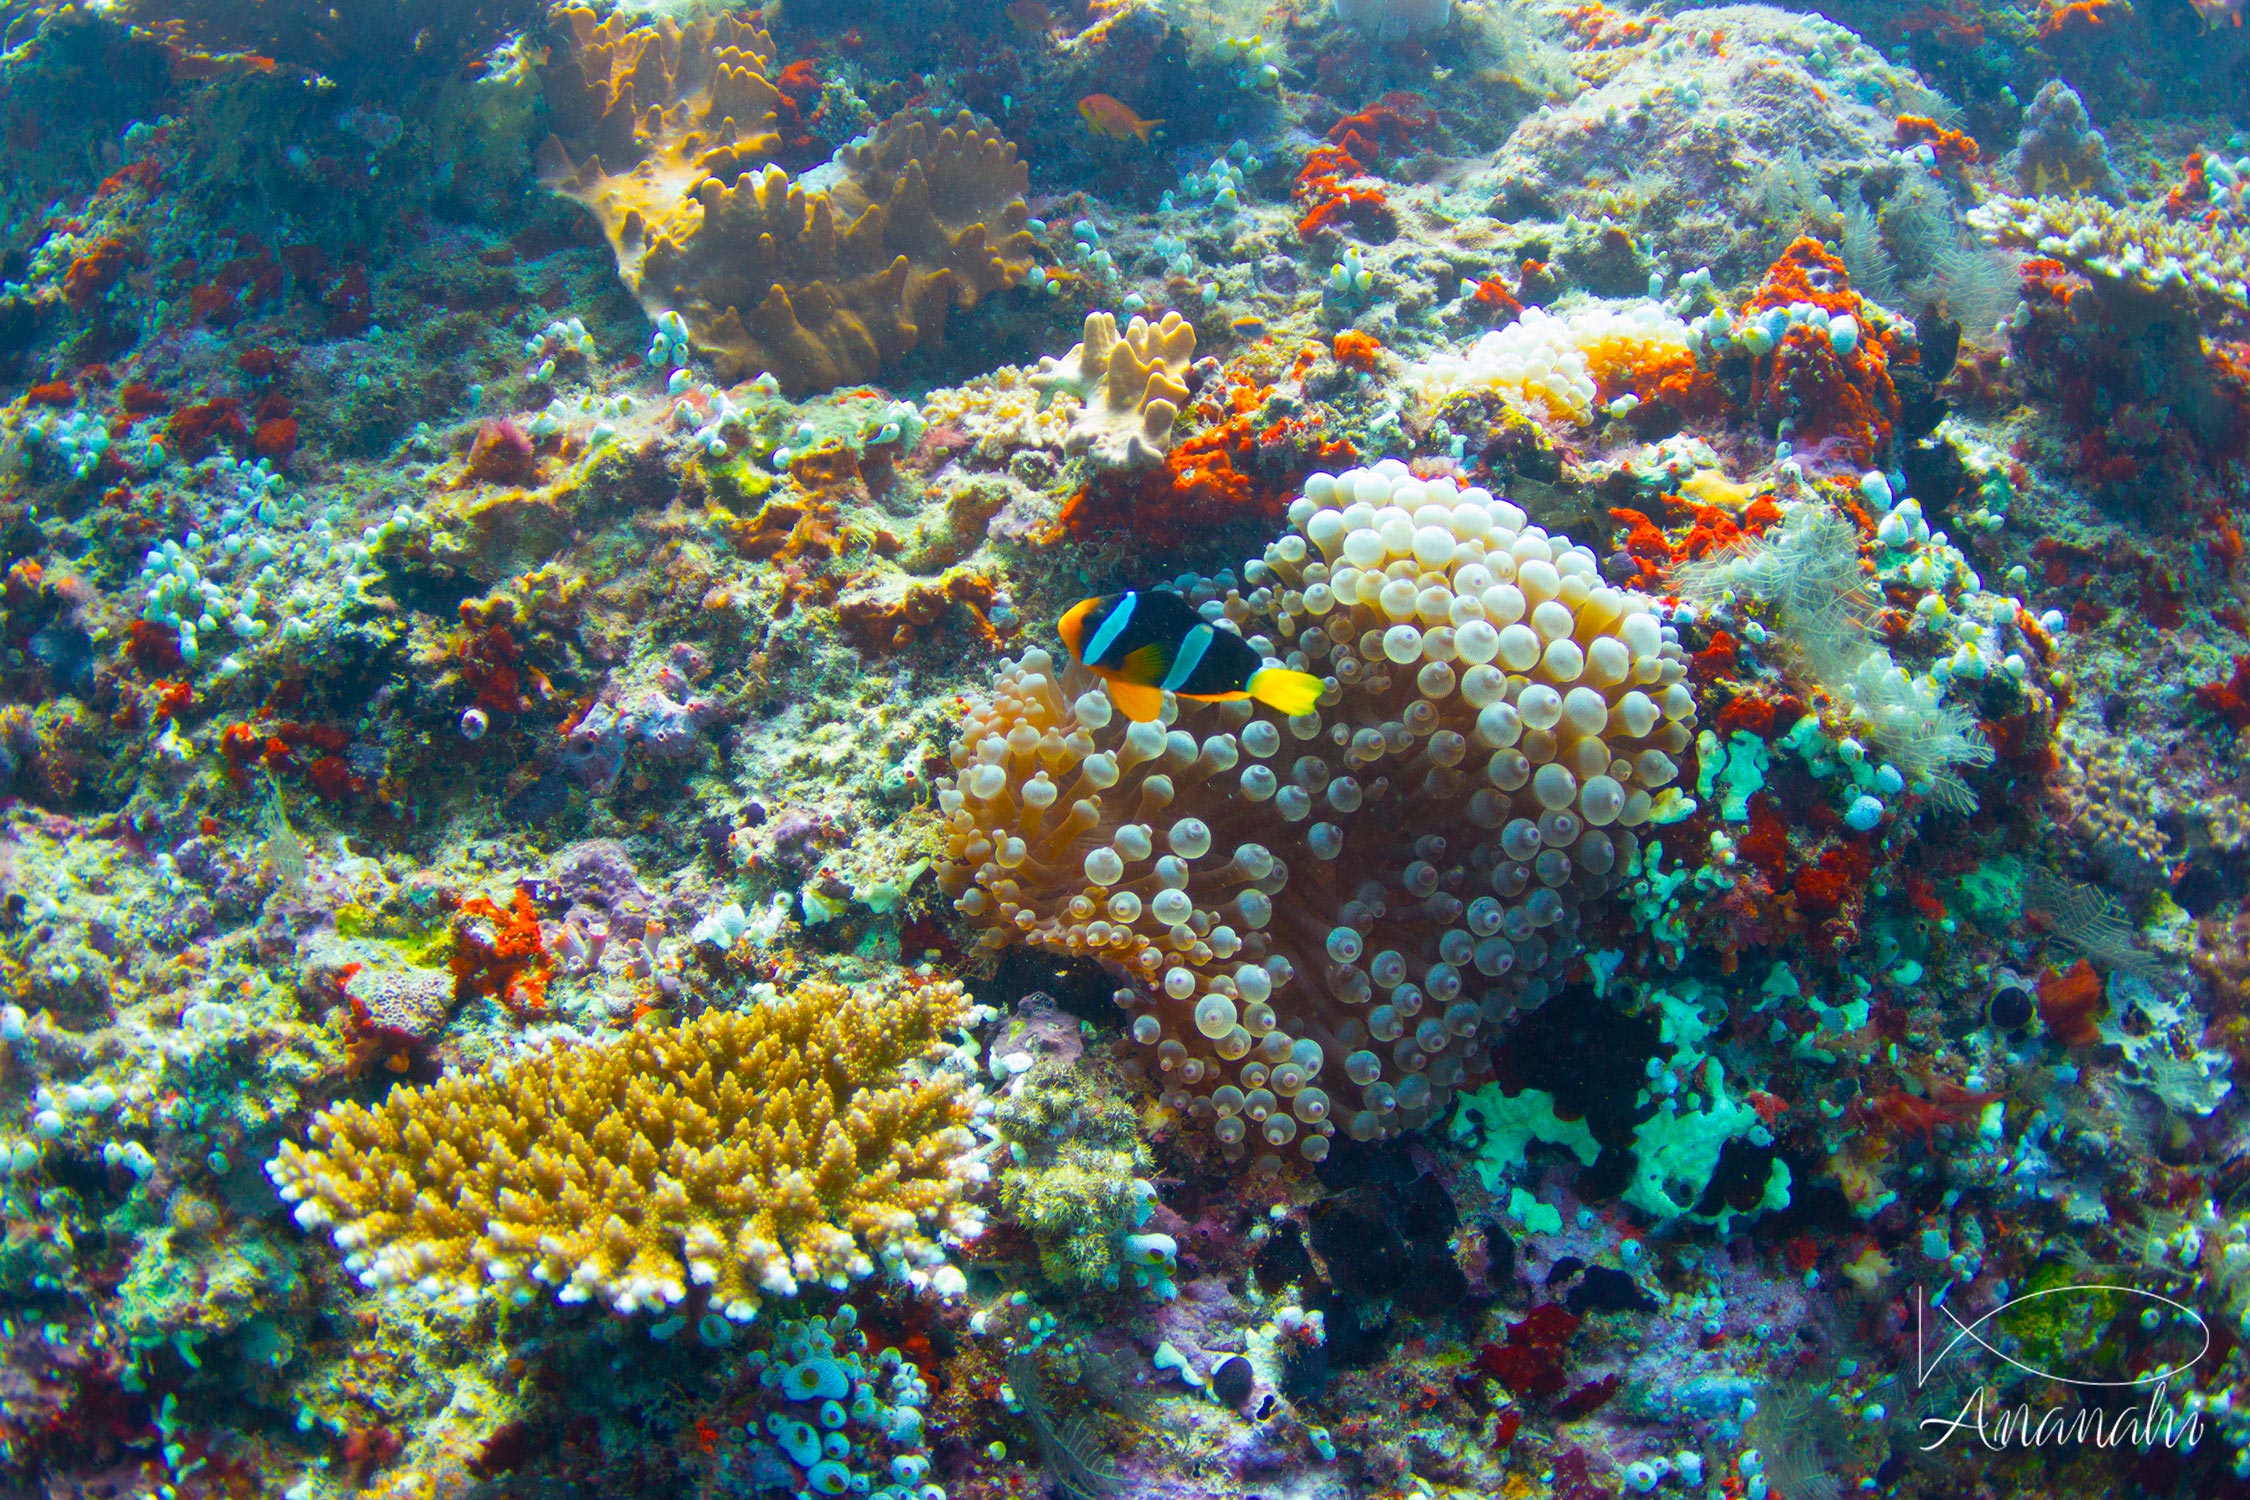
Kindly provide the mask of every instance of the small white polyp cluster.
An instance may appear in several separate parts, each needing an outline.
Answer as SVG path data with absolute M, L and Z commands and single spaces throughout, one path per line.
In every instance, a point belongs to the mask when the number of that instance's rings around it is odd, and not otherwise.
M 1100 959 L 1133 983 L 1119 992 L 1136 1039 L 1154 1048 L 1168 1103 L 1209 1127 L 1231 1155 L 1258 1143 L 1321 1159 L 1337 1126 L 1365 1140 L 1426 1124 L 1465 1082 L 1489 1075 L 1483 1040 L 1517 1008 L 1541 1003 L 1575 946 L 1577 901 L 1607 891 L 1631 859 L 1656 792 L 1673 781 L 1696 713 L 1682 650 L 1647 598 L 1603 585 L 1592 553 L 1532 524 L 1516 505 L 1385 463 L 1339 476 L 1314 475 L 1289 513 L 1295 527 L 1242 574 L 1178 584 L 1207 619 L 1238 632 L 1265 657 L 1329 679 L 1318 710 L 1286 721 L 1251 701 L 1185 706 L 1167 696 L 1164 722 L 1127 724 L 1087 674 L 1036 650 L 1001 668 L 989 698 L 970 704 L 940 801 L 950 840 L 941 882 L 992 948 L 1017 942 Z
M 1532 307 L 1507 326 L 1481 336 L 1464 354 L 1440 353 L 1410 368 L 1407 379 L 1428 405 L 1464 391 L 1496 390 L 1536 416 L 1590 422 L 1602 379 L 1614 371 L 1629 370 L 1655 353 L 1693 354 L 1688 325 L 1659 303 L 1645 300 L 1615 304 L 1589 301 L 1560 316 Z

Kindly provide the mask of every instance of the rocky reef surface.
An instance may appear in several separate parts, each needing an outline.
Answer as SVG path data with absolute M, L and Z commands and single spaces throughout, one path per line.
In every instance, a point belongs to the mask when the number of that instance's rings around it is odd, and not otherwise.
M 123 0 L 0 12 L 0 1494 L 52 1497 L 1334 1497 L 2237 1496 L 2250 1474 L 2250 867 L 2250 61 L 2234 0 L 1708 8 L 1472 0 L 972 0 L 751 7 Z M 1136 724 L 1054 630 L 1086 596 L 1160 588 L 1323 690 L 1311 713 L 1175 697 Z

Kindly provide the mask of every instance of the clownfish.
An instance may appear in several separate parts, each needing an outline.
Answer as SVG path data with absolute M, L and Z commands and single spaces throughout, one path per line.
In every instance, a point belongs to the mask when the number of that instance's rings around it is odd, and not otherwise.
M 1268 665 L 1240 637 L 1206 622 L 1179 594 L 1155 590 L 1091 598 L 1072 607 L 1058 620 L 1058 632 L 1075 659 L 1102 680 L 1115 705 L 1135 722 L 1159 719 L 1165 691 L 1195 703 L 1252 699 L 1292 718 L 1312 711 L 1325 687 L 1322 677 Z

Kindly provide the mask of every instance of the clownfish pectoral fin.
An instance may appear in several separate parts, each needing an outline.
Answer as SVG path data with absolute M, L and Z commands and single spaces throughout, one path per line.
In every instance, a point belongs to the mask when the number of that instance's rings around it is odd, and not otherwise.
M 1313 711 L 1325 689 L 1325 680 L 1307 673 L 1266 666 L 1252 674 L 1244 686 L 1251 698 L 1288 717 L 1296 717 Z
M 1112 701 L 1133 722 L 1148 722 L 1160 719 L 1163 705 L 1163 690 L 1152 683 L 1133 682 L 1116 677 L 1105 677 L 1104 682 Z
M 1162 642 L 1152 642 L 1128 653 L 1116 669 L 1118 675 L 1126 681 L 1154 685 L 1162 683 L 1170 669 L 1174 656 L 1173 649 Z

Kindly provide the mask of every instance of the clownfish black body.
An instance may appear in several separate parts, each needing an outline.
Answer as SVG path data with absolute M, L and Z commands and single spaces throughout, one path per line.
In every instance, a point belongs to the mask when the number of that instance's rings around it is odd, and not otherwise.
M 1132 720 L 1143 722 L 1159 719 L 1165 690 L 1188 701 L 1215 702 L 1252 699 L 1291 717 L 1312 711 L 1325 687 L 1323 678 L 1268 665 L 1239 636 L 1208 623 L 1177 593 L 1151 590 L 1092 598 L 1073 606 L 1058 622 L 1058 631 L 1074 658 L 1103 681 L 1114 703 Z

